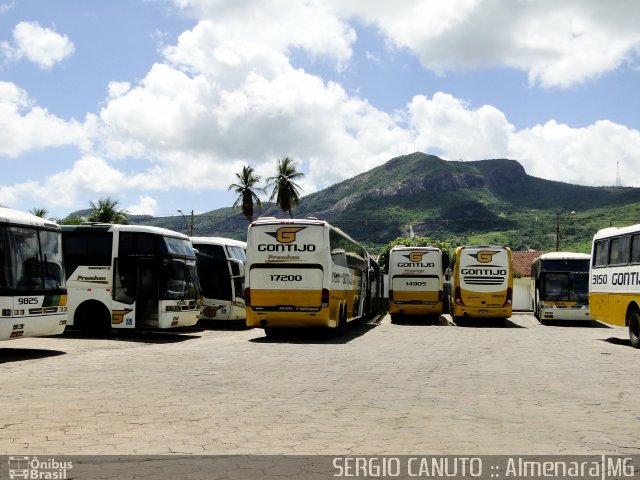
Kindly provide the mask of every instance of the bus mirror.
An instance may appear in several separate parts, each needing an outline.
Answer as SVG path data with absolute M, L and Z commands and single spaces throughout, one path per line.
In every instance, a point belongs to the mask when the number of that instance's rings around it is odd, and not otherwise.
M 444 273 L 444 277 L 445 281 L 450 282 L 451 280 L 451 274 L 452 272 L 450 268 L 447 268 L 445 272 Z
M 233 279 L 234 278 L 244 277 L 245 272 L 244 271 L 244 264 L 242 261 L 235 259 L 228 259 L 231 269 Z

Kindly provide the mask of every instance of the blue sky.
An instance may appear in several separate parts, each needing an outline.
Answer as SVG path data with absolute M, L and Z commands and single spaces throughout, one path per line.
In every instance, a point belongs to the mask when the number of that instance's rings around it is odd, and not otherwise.
M 235 197 L 226 189 L 243 165 L 251 164 L 264 179 L 272 174 L 276 159 L 289 155 L 306 175 L 301 184 L 307 194 L 418 149 L 450 160 L 517 159 L 531 175 L 585 185 L 614 185 L 618 161 L 624 186 L 640 186 L 640 27 L 640 2 L 587 0 L 472 0 L 430 1 L 288 0 L 231 2 L 222 0 L 0 0 L 0 204 L 21 210 L 45 206 L 52 217 L 63 217 L 101 198 L 112 197 L 131 212 L 160 216 L 179 215 L 177 209 L 199 213 L 232 204 Z

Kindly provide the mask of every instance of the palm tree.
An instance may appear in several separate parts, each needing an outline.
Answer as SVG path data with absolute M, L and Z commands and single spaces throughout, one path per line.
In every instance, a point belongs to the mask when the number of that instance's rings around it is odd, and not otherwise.
M 121 224 L 126 224 L 128 220 L 129 214 L 125 209 L 118 209 L 117 207 L 119 202 L 116 200 L 112 200 L 108 197 L 105 199 L 99 199 L 97 204 L 91 201 L 90 200 L 91 211 L 87 219 L 88 221 L 95 222 Z
M 261 201 L 256 193 L 256 190 L 264 193 L 264 189 L 260 188 L 256 186 L 262 177 L 256 175 L 254 169 L 250 166 L 244 166 L 240 173 L 235 173 L 238 183 L 229 184 L 228 190 L 233 190 L 238 196 L 233 206 L 234 207 L 241 205 L 243 215 L 250 221 L 253 221 L 254 203 L 260 208 L 262 207 Z
M 46 218 L 48 214 L 48 210 L 44 207 L 40 208 L 36 207 L 29 210 L 29 212 L 33 215 L 38 216 L 36 217 Z
M 293 217 L 291 209 L 299 203 L 300 194 L 301 187 L 292 180 L 303 177 L 303 173 L 297 171 L 295 162 L 287 156 L 277 161 L 276 175 L 272 177 L 267 178 L 267 188 L 274 188 L 269 199 L 271 202 L 275 199 L 281 210 L 289 212 L 291 218 Z

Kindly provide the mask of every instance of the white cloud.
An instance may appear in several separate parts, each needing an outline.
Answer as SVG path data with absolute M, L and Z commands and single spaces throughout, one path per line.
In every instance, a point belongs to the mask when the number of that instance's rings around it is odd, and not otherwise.
M 1 48 L 5 56 L 10 60 L 18 60 L 24 58 L 36 64 L 41 68 L 45 70 L 49 70 L 56 64 L 67 58 L 74 53 L 75 49 L 73 42 L 65 35 L 62 35 L 49 28 L 43 27 L 37 22 L 19 22 L 13 30 L 13 46 L 6 42 L 2 43 Z
M 636 26 L 640 13 L 640 3 L 623 0 L 604 2 L 597 0 L 538 0 L 534 2 L 494 0 L 452 0 L 445 2 L 406 2 L 401 9 L 397 2 L 391 3 L 381 0 L 366 2 L 355 0 L 331 0 L 338 15 L 355 17 L 381 30 L 395 46 L 409 49 L 415 53 L 425 68 L 441 73 L 453 70 L 467 70 L 496 67 L 510 67 L 527 72 L 531 84 L 538 84 L 544 87 L 566 87 L 612 70 L 637 56 L 640 43 L 640 31 Z
M 126 211 L 133 215 L 155 215 L 158 210 L 158 204 L 157 200 L 150 196 L 146 195 L 138 196 L 138 203 L 125 208 Z
M 10 1 L 12 2 L 4 3 L 0 4 L 0 15 L 2 15 L 9 11 L 15 7 L 15 1 Z
M 537 2 L 500 2 L 496 0 L 460 0 L 448 2 L 405 2 L 401 8 L 386 1 L 326 0 L 293 0 L 234 2 L 219 0 L 181 0 L 175 5 L 197 11 L 200 21 L 163 52 L 164 58 L 153 66 L 139 83 L 110 82 L 98 119 L 90 116 L 82 123 L 61 120 L 33 103 L 25 91 L 10 83 L 0 82 L 0 155 L 15 157 L 34 149 L 73 144 L 89 152 L 89 141 L 94 141 L 92 154 L 86 153 L 74 166 L 39 183 L 30 182 L 0 188 L 0 202 L 11 204 L 18 198 L 32 198 L 34 203 L 70 208 L 108 194 L 117 197 L 128 191 L 139 194 L 135 213 L 156 213 L 159 203 L 148 193 L 178 189 L 225 191 L 243 164 L 251 164 L 264 179 L 272 174 L 275 160 L 286 155 L 296 160 L 307 176 L 300 181 L 305 194 L 366 171 L 415 146 L 420 150 L 442 152 L 443 158 L 472 160 L 505 157 L 520 160 L 531 175 L 590 185 L 613 184 L 615 161 L 620 159 L 624 185 L 640 185 L 640 158 L 633 153 L 640 151 L 640 132 L 604 120 L 581 129 L 550 122 L 517 132 L 504 113 L 490 105 L 475 106 L 444 92 L 415 96 L 405 108 L 391 114 L 377 109 L 366 100 L 348 92 L 340 85 L 293 67 L 289 57 L 292 47 L 333 60 L 339 69 L 349 61 L 356 34 L 348 22 L 358 21 L 374 26 L 398 47 L 413 50 L 425 67 L 438 71 L 508 65 L 528 73 L 531 82 L 545 86 L 567 86 L 616 67 L 628 59 L 632 49 L 637 47 L 636 30 L 626 16 L 611 12 L 595 1 Z M 135 171 L 127 171 L 118 163 L 122 158 L 136 163 Z
M 621 179 L 624 186 L 640 186 L 640 158 L 637 154 L 640 150 L 640 132 L 608 121 L 599 121 L 585 128 L 576 128 L 550 121 L 545 124 L 517 132 L 510 139 L 509 153 L 511 157 L 519 160 L 530 175 L 572 183 L 598 186 L 603 185 L 613 185 L 616 177 L 616 164 L 620 161 Z
M 494 107 L 485 105 L 473 111 L 463 101 L 448 94 L 439 92 L 434 95 L 432 101 L 421 95 L 413 98 L 408 106 L 409 124 L 416 133 L 416 144 L 425 151 L 433 148 L 444 151 L 449 159 L 470 159 L 502 157 L 508 155 L 508 144 L 514 128 L 507 120 L 504 114 Z
M 173 0 L 177 6 L 183 8 L 190 6 L 200 20 L 204 20 L 214 27 L 209 30 L 210 39 L 213 44 L 218 44 L 227 39 L 240 39 L 244 43 L 259 45 L 275 51 L 285 52 L 292 48 L 301 48 L 313 55 L 327 56 L 334 59 L 337 63 L 338 68 L 351 57 L 352 52 L 351 47 L 356 37 L 354 30 L 348 23 L 334 12 L 332 2 L 317 1 L 281 0 L 266 2 L 262 0 L 247 0 L 240 2 L 232 2 L 225 0 Z
M 74 145 L 83 148 L 88 148 L 88 138 L 93 130 L 95 118 L 88 116 L 84 125 L 74 120 L 66 121 L 51 114 L 44 108 L 33 105 L 26 92 L 12 83 L 0 81 L 0 155 L 15 157 L 32 150 L 70 145 Z
M 128 92 L 131 88 L 131 84 L 128 82 L 119 82 L 113 81 L 108 83 L 108 95 L 109 99 L 115 99 L 122 96 Z

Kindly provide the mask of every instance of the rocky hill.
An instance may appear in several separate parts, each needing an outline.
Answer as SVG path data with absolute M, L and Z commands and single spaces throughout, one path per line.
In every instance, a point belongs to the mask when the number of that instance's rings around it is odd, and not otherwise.
M 313 216 L 326 219 L 370 247 L 378 247 L 401 235 L 408 235 L 411 229 L 416 235 L 447 241 L 454 245 L 468 243 L 496 243 L 508 244 L 517 249 L 552 249 L 557 235 L 562 237 L 562 247 L 585 251 L 596 229 L 612 224 L 640 222 L 640 189 L 617 187 L 588 187 L 541 179 L 529 175 L 516 160 L 500 159 L 473 161 L 446 161 L 420 152 L 391 159 L 381 166 L 302 198 L 300 204 L 294 211 L 295 216 Z M 195 216 L 196 235 L 214 235 L 245 238 L 247 221 L 237 209 L 224 208 Z M 137 223 L 151 224 L 184 231 L 184 223 L 181 217 L 133 219 Z M 259 214 L 274 216 L 287 216 L 270 204 Z

